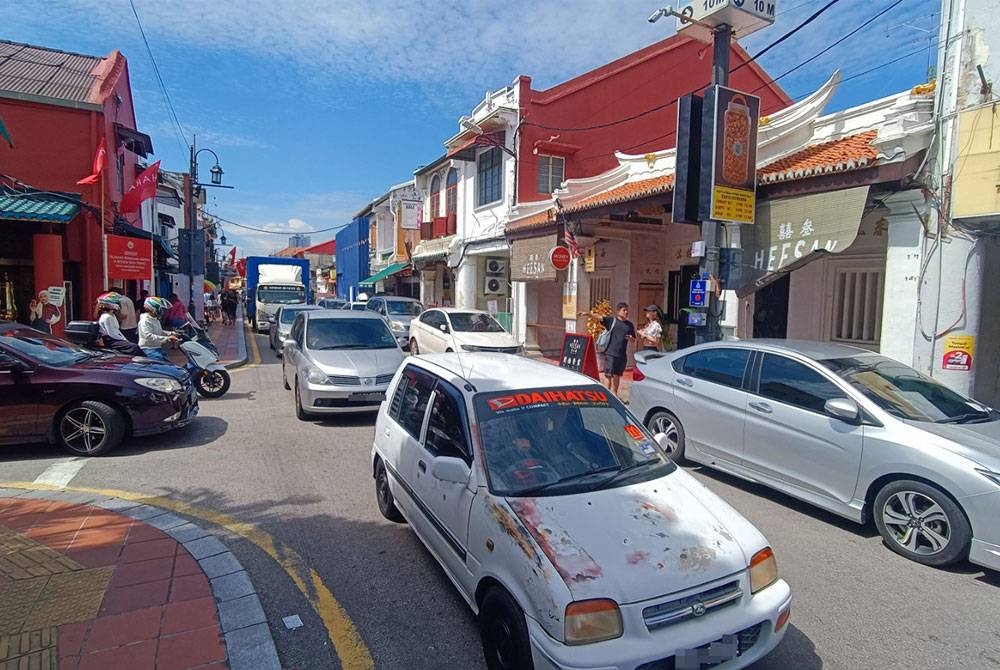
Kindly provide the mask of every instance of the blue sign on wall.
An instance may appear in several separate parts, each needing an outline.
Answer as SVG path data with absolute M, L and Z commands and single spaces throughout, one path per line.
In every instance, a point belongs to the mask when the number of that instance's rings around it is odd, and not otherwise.
M 702 308 L 707 306 L 707 280 L 691 280 L 689 296 L 689 306 L 695 308 Z

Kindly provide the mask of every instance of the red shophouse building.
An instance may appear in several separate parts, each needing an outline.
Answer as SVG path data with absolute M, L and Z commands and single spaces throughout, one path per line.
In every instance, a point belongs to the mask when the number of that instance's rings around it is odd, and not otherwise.
M 71 318 L 88 318 L 93 298 L 105 289 L 103 249 L 103 233 L 113 231 L 118 203 L 142 168 L 136 161 L 152 152 L 150 137 L 135 130 L 136 120 L 126 57 L 116 50 L 102 58 L 0 40 L 0 115 L 14 145 L 0 141 L 0 279 L 12 284 L 18 321 L 31 323 L 30 306 L 40 292 L 52 286 L 65 286 L 66 302 L 52 328 L 57 334 Z M 95 152 L 103 139 L 108 152 L 102 178 L 89 186 L 76 183 L 92 173 Z M 135 213 L 128 222 L 141 226 Z

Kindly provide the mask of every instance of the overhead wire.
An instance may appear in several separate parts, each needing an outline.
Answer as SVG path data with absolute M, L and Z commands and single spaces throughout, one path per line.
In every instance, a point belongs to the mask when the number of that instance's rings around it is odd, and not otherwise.
M 225 224 L 261 233 L 279 235 L 310 234 L 315 234 L 339 230 L 348 226 L 351 222 L 316 230 L 294 230 L 290 229 L 282 230 L 272 230 L 250 226 L 227 219 L 216 214 L 212 214 L 213 217 Z

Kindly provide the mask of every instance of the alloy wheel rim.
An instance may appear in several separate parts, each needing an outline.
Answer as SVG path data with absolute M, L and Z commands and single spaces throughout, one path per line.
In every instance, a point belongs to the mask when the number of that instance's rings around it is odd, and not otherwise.
M 913 553 L 924 556 L 931 556 L 940 553 L 949 545 L 951 538 L 951 525 L 946 514 L 939 504 L 930 497 L 914 491 L 901 491 L 888 498 L 883 506 L 882 518 L 888 533 L 898 545 Z
M 208 390 L 212 392 L 217 391 L 223 387 L 223 379 L 221 374 L 215 370 L 211 372 L 206 372 L 203 376 L 203 386 Z
M 667 446 L 663 448 L 668 454 L 672 454 L 677 451 L 679 440 L 679 434 L 675 423 L 668 418 L 662 416 L 656 418 L 653 423 L 654 433 L 664 433 L 667 437 Z
M 64 442 L 73 449 L 85 453 L 90 453 L 99 447 L 103 442 L 107 432 L 107 428 L 101 416 L 93 410 L 81 407 L 72 409 L 65 414 L 61 423 L 61 431 Z

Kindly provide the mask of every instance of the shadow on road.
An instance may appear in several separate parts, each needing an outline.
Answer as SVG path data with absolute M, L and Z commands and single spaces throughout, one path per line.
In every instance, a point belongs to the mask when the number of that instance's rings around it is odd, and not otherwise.
M 108 454 L 106 458 L 125 457 L 132 456 L 158 450 L 169 450 L 201 447 L 210 444 L 225 434 L 228 429 L 228 422 L 220 418 L 212 416 L 198 416 L 188 426 L 153 436 L 145 437 L 128 438 L 115 450 Z
M 752 670 L 786 670 L 792 668 L 796 670 L 818 670 L 823 667 L 823 660 L 816 654 L 814 644 L 803 632 L 791 623 L 781 643 L 770 654 L 748 667 Z M 793 602 L 792 618 L 794 621 L 795 611 Z
M 220 398 L 212 399 L 208 399 L 199 397 L 199 404 L 206 403 L 211 403 L 213 404 L 222 402 L 244 400 L 248 400 L 252 401 L 256 400 L 257 391 L 253 390 L 254 391 L 242 392 L 228 392 Z

